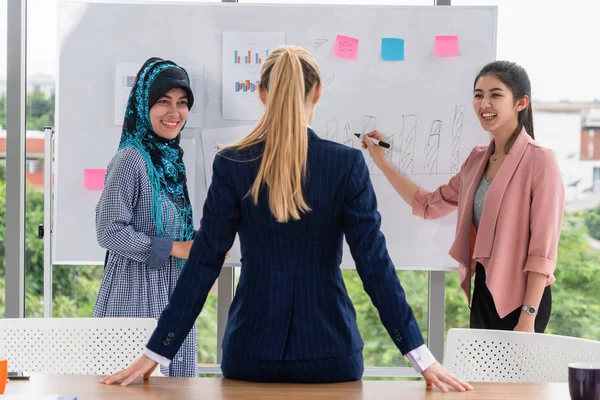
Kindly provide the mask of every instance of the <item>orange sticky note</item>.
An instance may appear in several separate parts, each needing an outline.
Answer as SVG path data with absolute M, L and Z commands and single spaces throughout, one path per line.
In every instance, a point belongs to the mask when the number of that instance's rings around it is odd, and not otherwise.
M 84 188 L 90 190 L 102 190 L 104 187 L 104 180 L 106 172 L 106 169 L 84 169 Z
M 454 57 L 459 56 L 458 36 L 435 36 L 435 53 L 437 57 Z
M 355 38 L 341 35 L 337 35 L 336 40 L 334 47 L 334 56 L 347 59 L 356 59 L 357 55 L 359 40 Z

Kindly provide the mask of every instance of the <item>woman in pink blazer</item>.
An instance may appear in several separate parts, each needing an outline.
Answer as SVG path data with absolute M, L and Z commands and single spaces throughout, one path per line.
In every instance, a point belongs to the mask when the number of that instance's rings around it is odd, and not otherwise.
M 449 253 L 459 263 L 461 287 L 471 308 L 470 328 L 544 332 L 549 320 L 551 309 L 551 295 L 550 284 L 555 281 L 554 273 L 564 207 L 564 188 L 559 167 L 552 151 L 542 147 L 534 141 L 531 102 L 531 87 L 527 72 L 521 67 L 511 62 L 499 61 L 486 65 L 475 78 L 473 108 L 484 130 L 492 133 L 493 139 L 489 145 L 474 148 L 463 164 L 459 172 L 446 184 L 431 192 L 420 188 L 399 173 L 396 168 L 386 161 L 383 148 L 373 145 L 370 140 L 363 141 L 363 148 L 368 148 L 373 159 L 399 194 L 413 208 L 413 214 L 426 219 L 440 218 L 457 209 L 456 237 Z M 375 131 L 368 135 L 383 141 L 383 135 Z M 471 298 L 471 282 L 474 275 L 475 281 Z

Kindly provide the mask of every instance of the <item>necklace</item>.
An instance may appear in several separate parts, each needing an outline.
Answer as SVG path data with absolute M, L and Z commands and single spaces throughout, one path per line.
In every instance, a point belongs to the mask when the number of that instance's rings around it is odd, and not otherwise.
M 492 155 L 491 157 L 493 162 L 495 162 L 500 159 L 504 158 L 507 154 L 502 155 L 497 157 L 495 157 Z

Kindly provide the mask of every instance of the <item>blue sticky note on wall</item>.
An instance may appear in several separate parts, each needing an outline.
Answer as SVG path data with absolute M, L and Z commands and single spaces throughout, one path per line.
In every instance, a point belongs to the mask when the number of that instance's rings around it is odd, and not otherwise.
M 399 61 L 404 60 L 404 40 L 399 38 L 381 38 L 381 56 L 384 61 Z

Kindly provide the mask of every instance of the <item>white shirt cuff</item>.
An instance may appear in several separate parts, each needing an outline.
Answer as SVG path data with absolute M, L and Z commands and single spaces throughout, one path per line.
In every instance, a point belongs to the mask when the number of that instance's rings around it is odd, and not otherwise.
M 436 361 L 435 357 L 433 355 L 430 351 L 425 344 L 407 353 L 406 355 L 413 367 L 418 373 L 422 373 L 424 371 Z
M 170 364 L 171 360 L 168 359 L 146 348 L 144 354 L 148 357 L 155 362 L 156 362 L 162 366 L 168 367 Z

